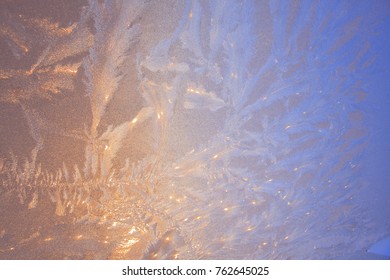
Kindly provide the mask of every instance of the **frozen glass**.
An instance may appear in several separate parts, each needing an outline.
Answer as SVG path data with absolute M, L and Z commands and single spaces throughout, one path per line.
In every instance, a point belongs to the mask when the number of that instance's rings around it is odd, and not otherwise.
M 0 259 L 367 259 L 388 257 L 367 249 L 390 235 L 390 201 L 388 160 L 390 148 L 389 16 L 390 4 L 385 1 L 174 1 L 64 1 L 28 0 L 0 2 Z

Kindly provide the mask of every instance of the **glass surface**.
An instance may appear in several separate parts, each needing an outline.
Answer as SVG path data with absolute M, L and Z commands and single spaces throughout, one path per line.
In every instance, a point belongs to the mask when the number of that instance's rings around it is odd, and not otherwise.
M 390 105 L 389 53 L 390 47 L 389 21 L 390 3 L 386 1 L 136 1 L 4 1 L 0 1 L 0 259 L 375 259 L 389 256 L 366 252 L 372 245 L 390 235 L 389 145 Z

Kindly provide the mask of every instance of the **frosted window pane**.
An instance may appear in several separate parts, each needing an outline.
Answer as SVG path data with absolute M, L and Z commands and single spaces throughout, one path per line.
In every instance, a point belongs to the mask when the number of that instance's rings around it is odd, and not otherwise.
M 366 251 L 374 244 L 390 234 L 390 195 L 388 189 L 389 170 L 386 159 L 389 152 L 388 119 L 389 63 L 389 3 L 367 1 L 173 1 L 39 1 L 0 3 L 0 259 L 299 259 L 382 258 Z M 381 245 L 381 252 L 389 252 Z

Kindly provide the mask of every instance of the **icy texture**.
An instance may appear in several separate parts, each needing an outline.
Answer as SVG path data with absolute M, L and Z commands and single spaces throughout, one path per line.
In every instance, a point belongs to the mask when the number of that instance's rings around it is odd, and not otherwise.
M 62 26 L 46 17 L 34 18 L 3 11 L 1 26 L 2 46 L 18 61 L 30 55 L 30 63 L 1 68 L 1 103 L 22 115 L 30 156 L 1 150 L 0 167 L 1 201 L 0 258 L 64 258 L 231 259 L 325 259 L 353 257 L 360 254 L 383 234 L 374 230 L 362 204 L 353 198 L 365 184 L 360 174 L 366 142 L 365 112 L 361 109 L 365 90 L 360 79 L 371 75 L 375 65 L 369 42 L 375 34 L 376 20 L 368 2 L 356 4 L 348 1 L 288 3 L 247 1 L 194 1 L 143 2 L 145 1 L 93 1 L 78 10 L 79 21 Z M 10 115 L 4 122 L 15 122 Z

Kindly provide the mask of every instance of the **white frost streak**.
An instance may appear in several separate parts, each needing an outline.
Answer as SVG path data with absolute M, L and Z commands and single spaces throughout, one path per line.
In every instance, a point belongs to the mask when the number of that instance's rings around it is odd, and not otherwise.
M 90 1 L 90 7 L 96 31 L 94 45 L 90 50 L 89 55 L 84 61 L 83 66 L 85 70 L 85 81 L 87 89 L 87 93 L 90 98 L 92 117 L 92 123 L 90 131 L 90 144 L 87 145 L 86 150 L 85 176 L 93 175 L 97 174 L 99 163 L 101 167 L 101 175 L 108 175 L 110 169 L 112 165 L 112 161 L 119 147 L 121 140 L 127 135 L 130 125 L 125 123 L 113 129 L 111 125 L 107 130 L 100 138 L 97 134 L 97 129 L 104 114 L 108 104 L 119 87 L 119 85 L 126 72 L 124 63 L 128 57 L 129 48 L 136 40 L 137 36 L 140 32 L 140 26 L 135 22 L 143 7 L 142 1 L 104 1 L 102 4 L 97 1 Z M 113 137 L 110 141 L 106 140 L 107 136 Z
M 142 9 L 141 2 L 125 1 L 119 4 L 118 2 L 106 1 L 100 4 L 98 1 L 90 1 L 96 32 L 94 45 L 90 50 L 90 54 L 85 60 L 83 65 L 85 70 L 87 93 L 91 100 L 91 106 L 93 118 L 92 122 L 91 131 L 92 136 L 96 136 L 96 131 L 107 105 L 118 88 L 119 84 L 125 73 L 123 63 L 127 59 L 130 46 L 135 42 L 136 38 L 140 31 L 140 26 L 134 22 Z

